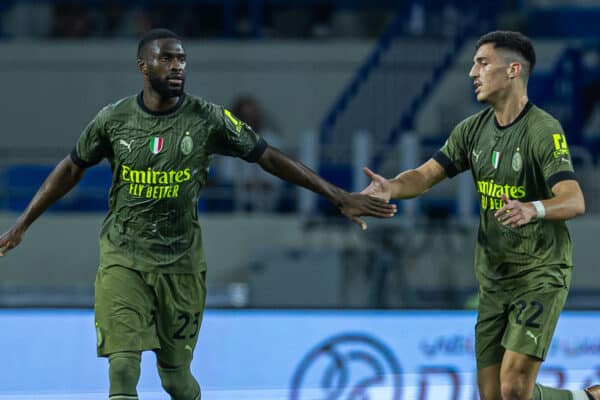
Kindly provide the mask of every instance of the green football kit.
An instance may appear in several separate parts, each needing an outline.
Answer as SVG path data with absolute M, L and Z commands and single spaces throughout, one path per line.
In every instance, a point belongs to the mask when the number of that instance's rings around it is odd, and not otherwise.
M 565 135 L 559 122 L 549 114 L 529 102 L 513 123 L 503 127 L 498 124 L 492 108 L 487 108 L 456 125 L 445 144 L 433 157 L 444 169 L 449 177 L 470 169 L 479 199 L 480 207 L 480 219 L 475 254 L 475 271 L 480 287 L 477 325 L 475 329 L 477 366 L 481 368 L 501 362 L 504 350 L 509 349 L 544 360 L 560 313 L 566 300 L 570 284 L 572 264 L 572 244 L 565 221 L 537 219 L 523 226 L 515 228 L 501 224 L 493 214 L 504 206 L 503 193 L 510 199 L 525 202 L 553 198 L 552 187 L 560 181 L 576 179 Z
M 99 356 L 105 356 L 117 352 L 155 349 L 160 359 L 173 365 L 191 359 L 202 317 L 206 293 L 204 278 L 206 268 L 197 208 L 201 188 L 206 184 L 211 157 L 216 154 L 238 157 L 256 163 L 268 145 L 247 125 L 239 120 L 226 109 L 190 95 L 183 94 L 174 108 L 166 112 L 153 112 L 144 106 L 141 93 L 104 107 L 83 131 L 71 155 L 73 162 L 86 169 L 106 158 L 110 163 L 113 177 L 109 197 L 109 211 L 103 223 L 100 238 L 100 259 L 95 288 L 96 292 L 95 310 Z

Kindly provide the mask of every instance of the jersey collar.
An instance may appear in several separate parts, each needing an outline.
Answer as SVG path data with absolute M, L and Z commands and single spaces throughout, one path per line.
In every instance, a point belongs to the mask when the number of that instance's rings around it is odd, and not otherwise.
M 507 125 L 503 126 L 500 125 L 494 115 L 494 121 L 495 125 L 499 130 L 503 130 L 508 128 L 514 125 L 521 120 L 533 105 L 529 100 L 523 109 L 514 121 Z
M 170 109 L 163 111 L 152 111 L 146 107 L 143 101 L 143 90 L 137 95 L 137 102 L 139 106 L 144 112 L 154 116 L 163 116 L 175 113 L 178 110 L 185 100 L 186 94 L 184 93 L 180 96 L 178 102 Z

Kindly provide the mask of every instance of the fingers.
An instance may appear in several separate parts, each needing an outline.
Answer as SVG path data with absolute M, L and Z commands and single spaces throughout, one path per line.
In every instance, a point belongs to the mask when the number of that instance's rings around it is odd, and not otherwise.
M 498 221 L 503 224 L 511 227 L 516 228 L 529 223 L 530 219 L 524 211 L 521 204 L 514 204 L 514 208 L 509 208 L 508 205 L 497 211 L 495 215 Z
M 507 225 L 513 228 L 516 228 L 526 224 L 528 222 L 526 218 L 523 216 L 519 215 L 515 215 L 503 221 L 503 225 Z
M 509 213 L 512 209 L 516 209 L 517 208 L 513 201 L 511 201 L 505 194 L 501 194 L 501 198 L 505 205 L 494 214 L 496 218 L 501 219 L 499 218 L 503 216 L 506 217 L 505 213 L 506 214 Z
M 365 175 L 372 179 L 375 179 L 377 176 L 377 174 L 375 173 L 367 167 L 363 167 L 363 171 Z
M 384 203 L 380 203 L 374 202 L 375 203 L 370 203 L 366 205 L 366 210 L 369 216 L 372 216 L 380 218 L 388 218 L 393 216 L 397 213 L 397 208 L 395 204 Z
M 367 226 L 366 222 L 365 222 L 361 219 L 357 217 L 352 217 L 351 220 L 360 226 L 361 230 L 365 231 L 366 229 L 367 231 Z

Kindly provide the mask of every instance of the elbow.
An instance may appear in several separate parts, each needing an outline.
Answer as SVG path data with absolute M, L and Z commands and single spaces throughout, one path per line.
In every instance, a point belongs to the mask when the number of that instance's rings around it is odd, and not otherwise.
M 585 202 L 583 199 L 579 202 L 578 206 L 575 211 L 575 217 L 582 216 L 585 214 Z
M 582 216 L 585 214 L 585 200 L 583 196 L 581 195 L 582 196 L 578 196 L 577 200 L 573 208 L 573 217 L 577 217 Z

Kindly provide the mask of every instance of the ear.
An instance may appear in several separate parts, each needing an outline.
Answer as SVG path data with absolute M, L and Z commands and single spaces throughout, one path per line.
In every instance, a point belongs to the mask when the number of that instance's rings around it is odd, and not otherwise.
M 142 58 L 137 58 L 137 66 L 140 71 L 144 75 L 148 74 L 147 73 L 147 65 L 144 59 Z
M 513 62 L 509 64 L 508 72 L 508 76 L 511 80 L 512 79 L 520 77 L 522 70 L 522 63 Z

